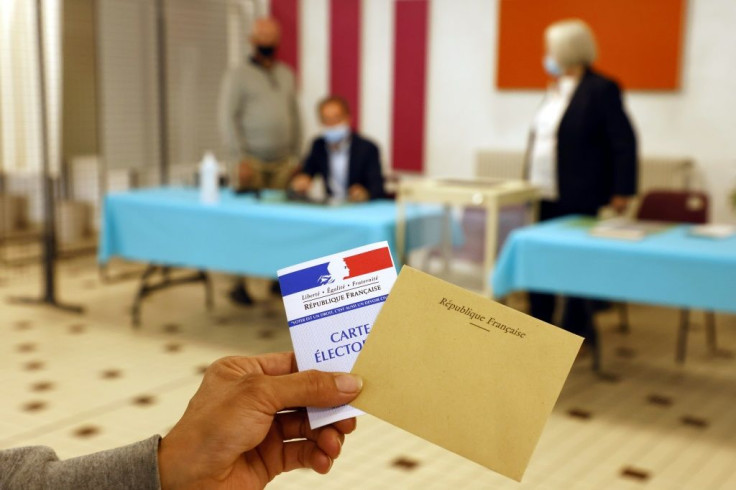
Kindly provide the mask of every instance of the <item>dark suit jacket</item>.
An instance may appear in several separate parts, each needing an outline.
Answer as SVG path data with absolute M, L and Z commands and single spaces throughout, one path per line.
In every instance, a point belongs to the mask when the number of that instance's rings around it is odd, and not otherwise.
M 560 207 L 568 213 L 595 214 L 599 207 L 608 204 L 614 195 L 630 196 L 636 193 L 638 168 L 636 138 L 629 120 L 622 106 L 620 89 L 616 83 L 588 68 L 582 77 L 559 125 L 557 137 L 557 172 Z
M 353 132 L 351 136 L 349 155 L 348 188 L 355 184 L 360 184 L 368 190 L 371 199 L 377 199 L 383 197 L 384 193 L 383 186 L 383 179 L 379 151 L 376 145 L 370 141 Z M 312 177 L 318 174 L 324 178 L 328 194 L 333 195 L 329 185 L 329 157 L 326 143 L 324 138 L 320 137 L 314 140 L 309 154 L 304 162 L 302 171 Z

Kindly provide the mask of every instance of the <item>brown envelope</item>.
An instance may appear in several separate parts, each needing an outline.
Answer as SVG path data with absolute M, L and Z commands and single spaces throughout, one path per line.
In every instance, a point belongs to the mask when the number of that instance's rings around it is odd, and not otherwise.
M 517 481 L 521 480 L 546 421 L 557 399 L 583 339 L 574 335 L 405 265 L 392 289 L 353 368 L 364 380 L 363 392 L 351 405 Z

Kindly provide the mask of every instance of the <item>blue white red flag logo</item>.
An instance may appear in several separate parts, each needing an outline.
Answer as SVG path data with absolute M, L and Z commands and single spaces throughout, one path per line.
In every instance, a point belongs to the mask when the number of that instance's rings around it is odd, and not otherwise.
M 278 278 L 283 296 L 297 293 L 323 285 L 379 271 L 390 267 L 394 267 L 388 247 L 385 247 L 362 253 L 337 259 L 283 275 Z

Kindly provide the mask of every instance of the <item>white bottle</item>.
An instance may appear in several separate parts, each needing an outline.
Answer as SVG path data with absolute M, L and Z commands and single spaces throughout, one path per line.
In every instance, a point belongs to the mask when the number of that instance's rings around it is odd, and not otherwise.
M 216 159 L 211 151 L 207 151 L 204 155 L 199 167 L 200 202 L 207 204 L 216 204 L 219 200 L 219 167 Z

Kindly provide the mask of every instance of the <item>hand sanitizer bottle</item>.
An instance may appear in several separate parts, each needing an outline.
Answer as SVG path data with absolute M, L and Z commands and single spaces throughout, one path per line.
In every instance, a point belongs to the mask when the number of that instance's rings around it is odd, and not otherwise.
M 200 201 L 206 204 L 216 204 L 219 200 L 219 169 L 217 161 L 215 157 L 211 151 L 207 151 L 204 155 L 199 167 Z

